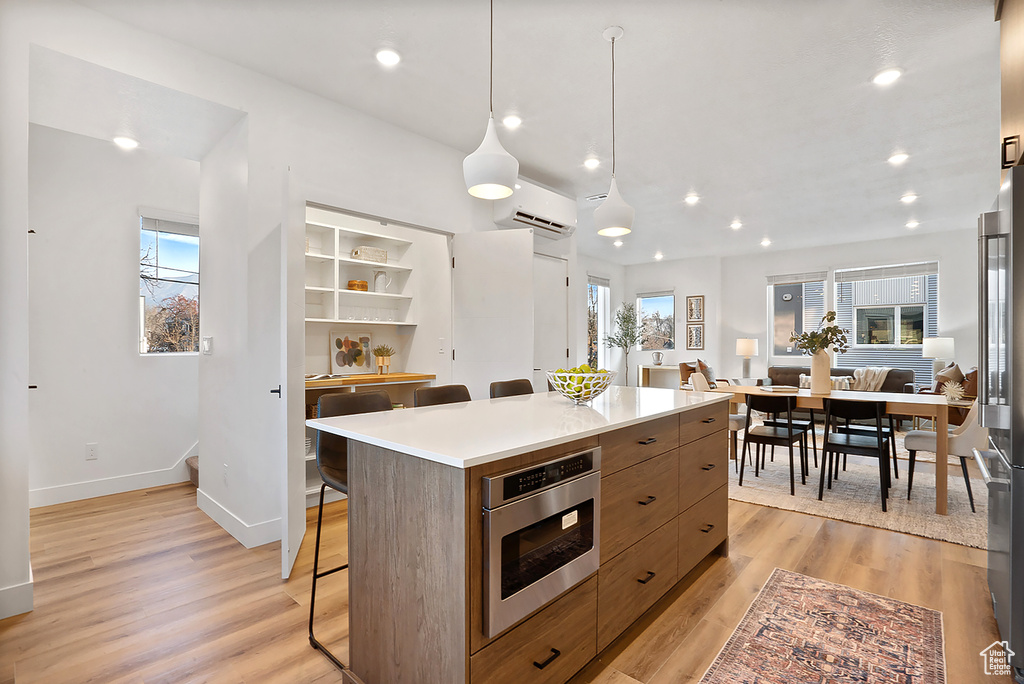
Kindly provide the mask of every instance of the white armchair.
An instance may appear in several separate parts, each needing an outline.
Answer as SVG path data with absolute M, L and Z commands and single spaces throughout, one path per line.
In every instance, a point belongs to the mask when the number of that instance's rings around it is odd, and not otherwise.
M 978 405 L 975 400 L 964 420 L 963 424 L 950 431 L 948 439 L 948 454 L 959 456 L 972 512 L 976 511 L 967 465 L 967 459 L 973 456 L 972 449 L 985 450 L 988 446 L 988 430 L 978 423 Z M 915 430 L 907 433 L 903 444 L 909 453 L 908 501 L 910 498 L 917 450 L 935 452 L 937 437 L 935 432 Z

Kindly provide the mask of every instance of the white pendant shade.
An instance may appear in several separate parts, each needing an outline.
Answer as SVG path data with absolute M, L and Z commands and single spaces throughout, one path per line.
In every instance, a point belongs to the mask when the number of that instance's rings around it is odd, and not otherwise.
M 479 198 L 493 200 L 505 198 L 512 194 L 518 177 L 519 164 L 517 160 L 502 147 L 497 135 L 493 115 L 489 119 L 483 140 L 478 148 L 471 154 L 465 158 L 463 164 L 465 181 L 470 194 Z
M 616 181 L 613 176 L 606 199 L 594 212 L 594 219 L 599 235 L 612 237 L 624 235 L 630 233 L 634 215 L 634 209 L 624 201 L 617 189 Z

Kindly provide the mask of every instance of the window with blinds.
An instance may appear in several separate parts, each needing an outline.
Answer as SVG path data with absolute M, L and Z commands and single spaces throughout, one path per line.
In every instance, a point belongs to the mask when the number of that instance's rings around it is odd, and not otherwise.
M 199 226 L 195 224 L 140 216 L 139 349 L 141 354 L 184 353 L 199 352 Z
M 606 335 L 610 333 L 610 281 L 606 278 L 588 275 L 587 282 L 587 363 L 593 368 L 608 368 L 608 349 L 603 341 Z
M 790 336 L 817 328 L 826 312 L 825 291 L 827 271 L 768 276 L 769 316 L 772 328 L 772 356 L 783 357 L 798 357 L 803 354 L 790 343 Z

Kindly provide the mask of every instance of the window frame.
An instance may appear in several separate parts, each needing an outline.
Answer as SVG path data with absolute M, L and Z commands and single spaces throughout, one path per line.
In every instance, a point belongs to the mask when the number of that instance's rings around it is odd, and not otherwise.
M 139 266 L 139 312 L 138 353 L 140 357 L 158 357 L 199 355 L 201 347 L 200 319 L 199 315 L 201 296 L 201 278 L 199 221 L 198 217 L 159 210 L 139 208 L 138 223 L 140 245 Z M 194 331 L 195 344 L 193 349 L 185 351 L 150 351 L 149 346 L 149 337 L 147 333 L 146 308 L 146 295 L 143 291 L 145 280 L 191 285 L 195 285 L 196 317 Z M 167 266 L 163 267 L 159 266 L 159 243 L 161 234 L 183 236 L 195 238 L 196 260 L 196 272 Z M 157 252 L 151 263 L 144 263 L 142 251 L 143 237 L 146 232 L 153 233 Z M 161 267 L 176 272 L 195 276 L 195 283 L 191 282 L 186 279 L 166 278 L 160 277 Z M 147 270 L 153 272 L 151 276 L 146 274 Z
M 597 369 L 608 368 L 610 361 L 610 350 L 604 342 L 605 336 L 611 332 L 611 300 L 610 283 L 609 279 L 587 275 L 587 305 L 588 327 L 586 362 L 593 367 L 596 362 Z M 591 291 L 596 292 L 596 298 L 594 312 L 596 316 L 595 334 L 596 338 L 592 342 L 589 332 L 589 318 L 591 310 Z M 594 344 L 595 361 L 591 364 L 590 345 Z
M 645 346 L 643 336 L 640 342 L 636 346 L 636 350 L 641 351 L 673 351 L 677 349 L 677 334 L 676 301 L 674 291 L 662 291 L 658 292 L 646 292 L 637 294 L 635 300 L 635 307 L 637 318 L 637 330 L 642 332 L 643 328 L 643 310 L 642 301 L 646 299 L 654 299 L 671 298 L 671 323 L 672 329 L 669 338 L 667 346 L 659 347 L 653 347 Z
M 922 348 L 922 343 L 903 343 L 902 338 L 902 309 L 907 308 L 920 308 L 922 312 L 922 341 L 927 330 L 930 314 L 930 308 L 927 302 L 922 303 L 852 306 L 853 311 L 851 337 L 852 342 L 851 346 L 866 349 L 918 349 Z M 894 337 L 900 341 L 895 343 L 883 344 L 858 343 L 858 312 L 864 309 L 893 309 L 893 323 Z

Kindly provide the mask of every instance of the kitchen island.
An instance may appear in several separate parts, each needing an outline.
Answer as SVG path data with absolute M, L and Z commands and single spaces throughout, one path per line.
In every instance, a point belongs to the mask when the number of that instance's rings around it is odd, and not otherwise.
M 486 684 L 502 682 L 564 682 L 612 642 L 707 555 L 727 552 L 727 396 L 653 388 L 612 387 L 588 406 L 576 406 L 555 392 L 387 412 L 311 420 L 306 425 L 349 437 L 349 601 L 351 670 L 366 684 Z M 593 533 L 596 571 L 505 628 L 485 625 L 485 569 L 484 478 L 582 454 L 599 464 L 599 494 L 594 497 Z M 582 525 L 587 514 L 574 511 L 562 519 L 562 529 Z

